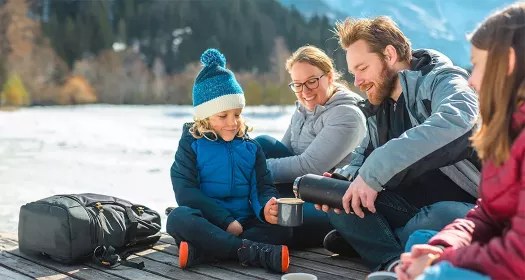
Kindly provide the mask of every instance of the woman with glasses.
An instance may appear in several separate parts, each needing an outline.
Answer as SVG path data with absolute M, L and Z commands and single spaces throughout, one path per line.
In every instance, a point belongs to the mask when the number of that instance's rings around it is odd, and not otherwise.
M 344 82 L 339 80 L 340 74 L 336 71 L 332 60 L 319 48 L 312 46 L 305 46 L 298 49 L 286 62 L 286 68 L 290 74 L 291 79 L 290 88 L 297 98 L 297 109 L 293 115 L 290 124 L 281 141 L 265 135 L 256 138 L 265 152 L 268 166 L 271 171 L 281 197 L 293 197 L 292 183 L 299 176 L 307 174 L 316 174 L 321 175 L 325 172 L 330 172 L 349 163 L 350 154 L 363 139 L 366 129 L 366 121 L 364 115 L 356 105 L 362 98 L 348 89 Z M 324 237 L 332 228 L 325 214 L 321 211 L 317 211 L 312 204 L 306 203 L 304 207 L 304 225 L 294 229 L 294 238 L 292 246 L 307 247 L 321 245 Z

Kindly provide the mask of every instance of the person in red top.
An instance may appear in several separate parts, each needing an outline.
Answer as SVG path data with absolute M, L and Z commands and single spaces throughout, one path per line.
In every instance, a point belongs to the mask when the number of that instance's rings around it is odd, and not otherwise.
M 472 138 L 473 144 L 483 162 L 482 178 L 479 187 L 480 197 L 475 208 L 470 211 L 464 219 L 458 219 L 435 235 L 425 245 L 414 245 L 410 252 L 402 254 L 401 259 L 402 263 L 395 268 L 398 279 L 489 279 L 525 279 L 525 102 L 525 22 L 525 2 L 512 5 L 488 17 L 471 35 L 473 73 L 468 83 L 479 92 L 482 127 Z M 422 232 L 416 232 L 412 235 L 421 237 Z

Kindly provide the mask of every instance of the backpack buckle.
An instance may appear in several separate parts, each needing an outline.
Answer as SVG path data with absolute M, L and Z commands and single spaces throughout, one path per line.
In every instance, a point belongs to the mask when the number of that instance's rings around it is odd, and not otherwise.
M 96 208 L 101 212 L 105 211 L 104 210 L 102 204 L 99 202 L 98 201 L 95 205 Z
M 104 266 L 112 268 L 117 266 L 120 265 L 121 259 L 119 255 L 115 253 L 115 249 L 111 246 L 107 247 L 103 246 L 100 246 L 96 247 L 93 253 L 93 258 L 96 262 Z

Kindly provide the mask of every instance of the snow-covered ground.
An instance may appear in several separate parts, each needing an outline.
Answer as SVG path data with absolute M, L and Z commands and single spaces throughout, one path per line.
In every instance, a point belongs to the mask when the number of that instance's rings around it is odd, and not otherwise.
M 164 208 L 176 204 L 171 184 L 169 172 L 181 133 L 182 123 L 192 120 L 192 108 L 188 106 L 132 106 L 88 105 L 88 106 L 54 107 L 39 107 L 25 108 L 12 112 L 0 112 L 0 232 L 17 231 L 19 207 L 28 202 L 57 194 L 91 192 L 116 196 L 151 207 L 161 213 L 165 227 Z M 243 114 L 255 129 L 250 135 L 254 137 L 261 134 L 268 134 L 279 139 L 283 135 L 294 109 L 293 105 L 284 108 L 280 107 L 249 107 L 244 110 Z

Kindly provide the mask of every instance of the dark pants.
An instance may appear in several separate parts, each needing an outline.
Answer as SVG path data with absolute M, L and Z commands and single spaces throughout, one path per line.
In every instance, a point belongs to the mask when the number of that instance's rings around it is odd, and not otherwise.
M 360 255 L 370 269 L 375 270 L 381 269 L 384 265 L 393 260 L 399 258 L 410 234 L 417 230 L 426 229 L 438 231 L 457 218 L 465 217 L 466 213 L 475 206 L 469 203 L 452 201 L 441 201 L 419 209 L 395 192 L 385 190 L 380 193 L 375 201 L 376 213 L 366 211 L 363 219 L 355 215 L 329 213 L 328 216 L 332 224 Z
M 333 229 L 333 227 L 330 223 L 327 216 L 324 212 L 316 210 L 313 203 L 305 203 L 303 207 L 303 223 L 301 226 L 293 228 L 293 238 L 289 246 L 296 248 L 317 247 L 321 246 L 324 238 L 327 233 Z M 255 139 L 261 146 L 265 154 L 266 158 L 280 158 L 294 156 L 294 155 L 284 144 L 270 136 L 263 135 L 255 138 Z M 292 189 L 293 182 L 275 185 L 277 188 L 281 197 L 294 197 Z
M 410 235 L 417 230 L 426 229 L 438 231 L 457 218 L 465 217 L 468 211 L 474 207 L 475 198 L 467 194 L 456 186 L 447 183 L 439 193 L 427 192 L 423 189 L 415 190 L 409 186 L 401 187 L 396 191 L 382 191 L 378 196 L 375 203 L 377 213 L 366 212 L 365 217 L 362 219 L 355 215 L 329 213 L 328 217 L 331 224 L 352 246 L 360 255 L 367 265 L 373 270 L 377 270 L 392 260 L 399 258 Z M 321 244 L 325 234 L 331 229 L 330 225 L 325 224 L 324 212 L 315 210 L 312 204 L 307 203 L 311 205 L 312 213 L 305 213 L 305 225 L 294 230 L 294 239 L 310 239 L 315 244 Z M 256 138 L 263 148 L 267 158 L 278 158 L 291 155 L 290 151 L 280 142 L 269 136 L 261 136 Z M 277 185 L 282 196 L 289 196 L 291 192 L 291 184 Z M 434 172 L 427 176 L 436 176 Z
M 174 209 L 169 215 L 167 220 L 166 229 L 167 233 L 171 235 L 179 245 L 182 240 L 188 242 L 205 255 L 207 260 L 220 259 L 233 259 L 237 258 L 237 251 L 242 245 L 242 239 L 247 239 L 251 241 L 269 244 L 279 245 L 284 244 L 291 238 L 292 233 L 289 228 L 263 223 L 256 218 L 254 218 L 242 224 L 244 231 L 239 237 L 223 230 L 203 217 L 200 210 L 194 209 L 187 207 L 181 206 Z

